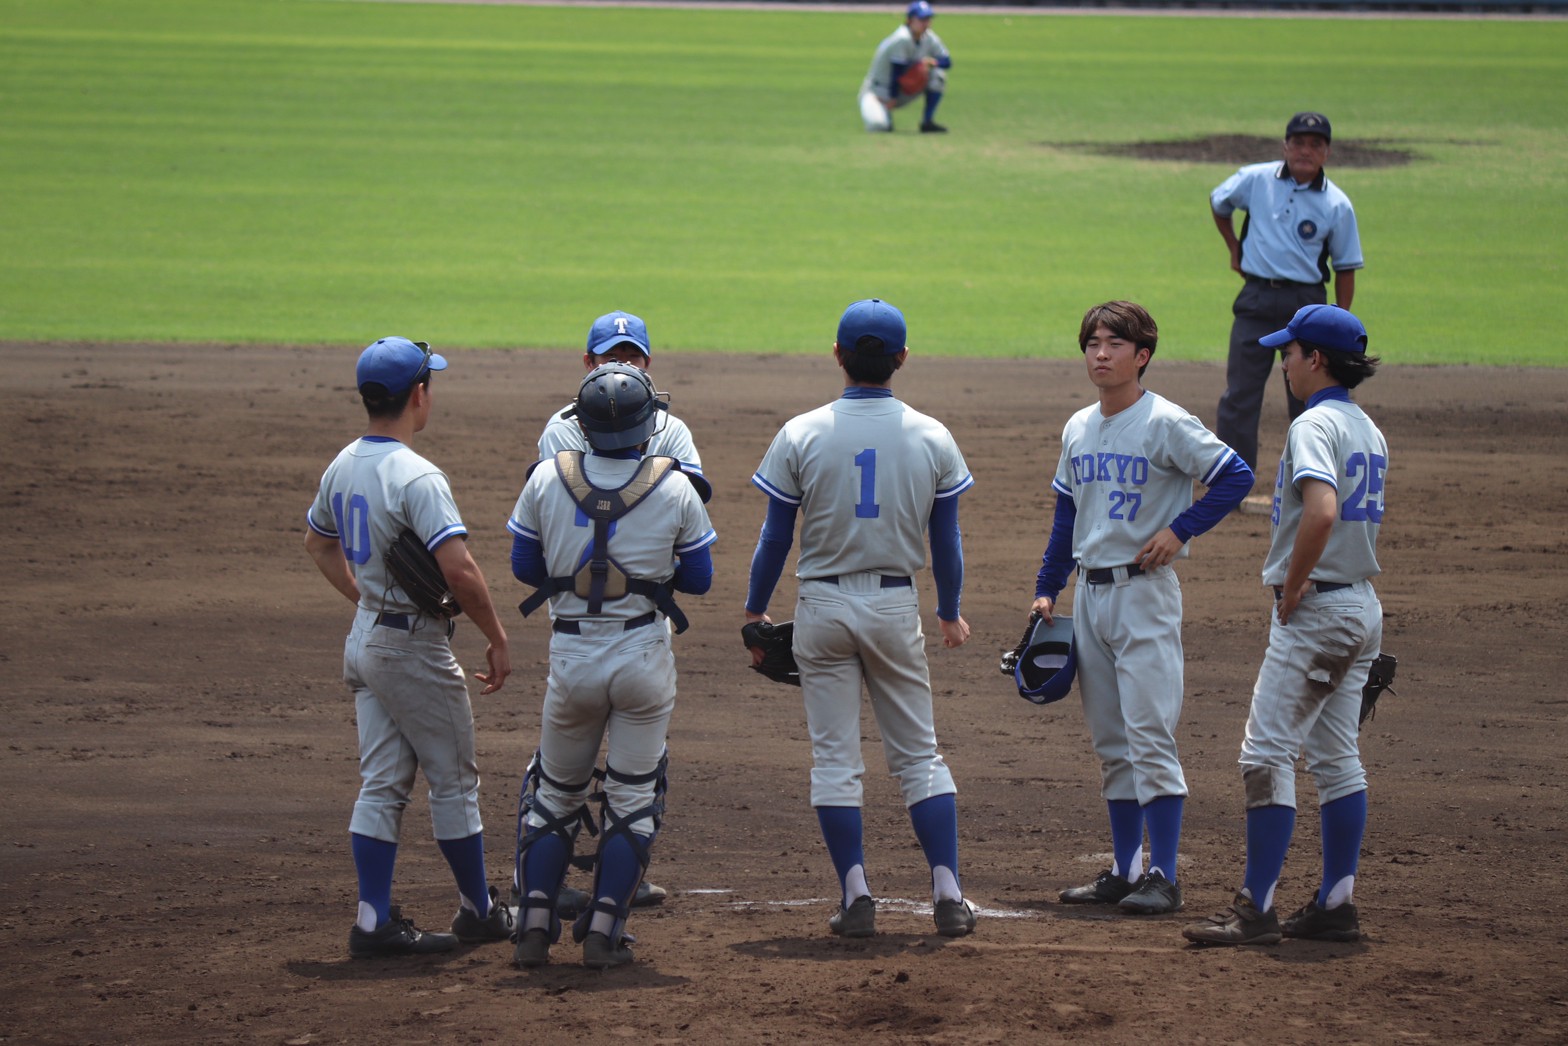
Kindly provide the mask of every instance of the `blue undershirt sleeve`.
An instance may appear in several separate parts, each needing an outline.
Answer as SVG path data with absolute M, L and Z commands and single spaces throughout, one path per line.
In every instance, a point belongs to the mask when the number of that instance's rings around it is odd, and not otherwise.
M 939 68 L 946 69 L 951 68 L 951 59 L 950 55 L 943 55 L 938 60 L 937 64 Z
M 931 565 L 937 591 L 937 615 L 941 619 L 952 623 L 960 618 L 960 603 L 963 584 L 963 558 L 958 503 L 958 495 L 936 499 L 929 515 L 928 534 L 931 552 Z
M 747 612 L 759 614 L 766 613 L 769 601 L 782 573 L 792 544 L 798 506 L 770 497 L 768 511 L 752 559 L 746 604 Z
M 675 573 L 672 578 L 672 585 L 676 591 L 700 596 L 710 590 L 713 574 L 713 566 L 711 556 L 711 545 L 704 545 L 702 548 L 680 555 Z
M 1075 564 L 1072 558 L 1073 531 L 1076 518 L 1076 507 L 1074 499 L 1069 495 L 1058 492 L 1051 532 L 1042 560 L 1042 565 L 1038 573 L 1035 594 L 1036 599 L 1044 597 L 1056 600 Z
M 514 533 L 511 556 L 512 572 L 517 579 L 525 584 L 537 587 L 549 579 L 542 546 L 538 539 L 524 537 Z
M 1254 473 L 1239 456 L 1234 455 L 1207 490 L 1203 497 L 1178 516 L 1170 525 L 1170 529 L 1184 542 L 1208 531 L 1239 505 L 1250 492 L 1254 481 Z

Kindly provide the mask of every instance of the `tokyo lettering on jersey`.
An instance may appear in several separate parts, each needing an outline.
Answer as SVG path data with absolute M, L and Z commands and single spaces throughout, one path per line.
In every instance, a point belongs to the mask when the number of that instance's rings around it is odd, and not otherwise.
M 1153 392 L 1145 391 L 1134 405 L 1105 419 L 1097 402 L 1075 413 L 1064 426 L 1062 452 L 1052 487 L 1060 493 L 1072 497 L 1075 507 L 1072 554 L 1082 570 L 1107 568 L 1133 563 L 1147 541 L 1193 504 L 1193 478 L 1210 485 L 1236 453 L 1186 410 Z M 1185 543 L 1175 558 L 1188 556 Z

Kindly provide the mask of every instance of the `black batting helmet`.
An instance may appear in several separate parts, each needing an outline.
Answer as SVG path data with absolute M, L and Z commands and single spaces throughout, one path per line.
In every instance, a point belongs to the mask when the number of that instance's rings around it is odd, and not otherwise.
M 597 450 L 614 450 L 640 446 L 662 428 L 664 413 L 669 410 L 643 369 L 626 364 L 611 362 L 601 365 L 590 372 L 581 384 L 575 403 L 565 415 L 576 418 L 591 446 Z

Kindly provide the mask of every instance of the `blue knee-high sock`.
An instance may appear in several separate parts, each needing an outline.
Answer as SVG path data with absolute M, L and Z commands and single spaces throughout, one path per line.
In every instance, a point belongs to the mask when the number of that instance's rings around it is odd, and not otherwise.
M 925 94 L 925 102 L 923 122 L 928 123 L 932 122 L 936 111 L 943 97 L 943 93 L 928 90 Z
M 1265 912 L 1273 906 L 1273 891 L 1279 880 L 1293 833 L 1296 815 L 1296 808 L 1280 805 L 1271 805 L 1248 809 L 1246 814 L 1247 836 L 1247 855 L 1244 885 L 1258 909 Z
M 488 884 L 485 865 L 483 833 L 479 832 L 460 839 L 446 840 L 437 840 L 440 849 L 449 864 L 460 893 L 474 906 L 477 915 L 481 918 L 487 917 L 489 911 Z
M 1173 883 L 1177 882 L 1177 860 L 1184 805 L 1184 796 L 1167 795 L 1158 797 L 1143 807 L 1144 819 L 1147 825 L 1150 845 L 1150 871 L 1158 868 L 1166 879 Z
M 946 867 L 953 873 L 955 880 L 958 875 L 958 845 L 956 803 L 956 795 L 950 793 L 931 797 L 910 807 L 909 814 L 916 835 L 931 868 Z
M 864 868 L 862 813 L 860 807 L 838 807 L 825 806 L 816 808 L 820 828 L 841 885 L 841 900 L 845 900 L 845 881 L 851 870 L 858 865 Z
M 548 897 L 555 895 L 564 878 L 571 851 L 563 837 L 552 831 L 544 831 L 530 844 L 523 857 L 522 880 L 522 890 L 526 896 L 536 891 Z
M 1323 862 L 1323 879 L 1316 902 L 1319 907 L 1326 908 L 1329 895 L 1335 885 L 1347 877 L 1353 877 L 1357 872 L 1360 846 L 1363 838 L 1367 816 L 1367 792 L 1363 790 L 1323 805 L 1320 809 Z
M 351 832 L 351 847 L 358 883 L 358 900 L 371 906 L 375 910 L 377 927 L 384 925 L 389 918 L 390 900 L 398 844 Z
M 1144 810 L 1136 800 L 1108 800 L 1107 805 L 1112 836 L 1113 854 L 1117 872 L 1123 879 L 1134 880 L 1139 869 L 1133 867 L 1134 858 L 1143 844 L 1144 824 Z

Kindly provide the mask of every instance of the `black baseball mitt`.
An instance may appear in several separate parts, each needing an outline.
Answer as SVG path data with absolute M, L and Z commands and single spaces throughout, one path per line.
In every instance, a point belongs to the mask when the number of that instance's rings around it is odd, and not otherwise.
M 411 601 L 425 613 L 444 619 L 450 619 L 461 613 L 461 608 L 451 591 L 435 557 L 416 534 L 405 528 L 385 554 L 384 561 L 389 572 Z
M 1376 705 L 1383 692 L 1396 693 L 1391 685 L 1395 677 L 1398 660 L 1395 656 L 1380 652 L 1372 664 L 1367 681 L 1363 686 L 1362 701 L 1358 726 L 1374 716 Z
M 1018 662 L 1028 648 L 1035 626 L 1042 616 L 1039 612 L 1032 610 L 1022 636 L 1016 647 L 1002 652 L 999 665 L 1001 673 L 1005 676 L 1014 677 Z
M 799 669 L 792 651 L 793 621 L 776 624 L 766 622 L 749 622 L 741 629 L 743 641 L 747 649 L 759 649 L 763 651 L 762 663 L 752 665 L 754 670 L 777 682 L 796 686 L 800 685 Z

